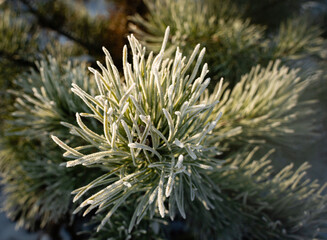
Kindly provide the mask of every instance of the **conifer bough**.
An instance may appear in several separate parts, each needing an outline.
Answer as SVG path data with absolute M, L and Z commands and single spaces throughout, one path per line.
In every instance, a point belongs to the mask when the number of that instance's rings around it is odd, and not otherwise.
M 157 57 L 151 52 L 148 58 L 145 57 L 145 48 L 135 39 L 133 35 L 128 38 L 132 53 L 132 64 L 128 63 L 127 46 L 123 50 L 123 65 L 124 81 L 122 81 L 109 53 L 104 47 L 106 57 L 106 67 L 98 62 L 102 74 L 90 67 L 90 71 L 94 73 L 100 95 L 92 96 L 73 83 L 72 91 L 80 97 L 93 113 L 76 113 L 78 127 L 70 126 L 71 133 L 84 138 L 88 145 L 72 148 L 55 136 L 51 137 L 59 146 L 66 150 L 65 156 L 72 159 L 66 163 L 67 168 L 78 165 L 89 166 L 103 166 L 108 172 L 85 186 L 75 190 L 75 201 L 92 192 L 94 194 L 86 198 L 74 212 L 77 212 L 86 207 L 84 215 L 94 209 L 98 211 L 108 211 L 101 223 L 98 230 L 107 222 L 117 209 L 131 197 L 136 197 L 137 204 L 129 226 L 129 231 L 149 212 L 151 217 L 158 213 L 163 217 L 168 214 L 172 220 L 175 216 L 177 208 L 181 216 L 185 218 L 184 201 L 199 200 L 206 209 L 211 209 L 216 198 L 211 189 L 215 187 L 208 177 L 208 171 L 221 168 L 222 162 L 215 157 L 220 153 L 216 149 L 207 144 L 207 137 L 214 128 L 221 116 L 221 112 L 215 112 L 213 117 L 212 112 L 218 101 L 220 88 L 216 88 L 212 101 L 202 102 L 201 97 L 210 82 L 206 75 L 208 71 L 206 63 L 200 68 L 205 51 L 198 44 L 188 60 L 182 54 L 177 47 L 175 59 L 164 59 L 165 48 L 168 40 L 169 28 L 167 28 L 161 49 Z M 95 130 L 90 129 L 81 118 L 95 118 L 98 123 Z M 211 115 L 212 122 L 207 120 Z
M 315 131 L 317 128 L 315 122 L 319 115 L 315 106 L 317 101 L 315 99 L 303 100 L 301 98 L 308 87 L 316 82 L 320 75 L 319 72 L 306 77 L 301 76 L 299 73 L 300 69 L 292 69 L 281 64 L 280 60 L 269 62 L 268 67 L 255 66 L 249 73 L 242 76 L 241 80 L 237 83 L 233 89 L 229 89 L 227 83 L 222 89 L 222 96 L 219 104 L 215 107 L 214 112 L 224 112 L 223 120 L 218 123 L 217 127 L 212 135 L 213 145 L 219 143 L 221 151 L 247 147 L 251 144 L 277 148 L 281 146 L 286 150 L 294 150 L 299 151 L 304 144 L 316 139 Z
M 49 137 L 52 133 L 67 141 L 75 143 L 82 140 L 78 136 L 74 138 L 66 133 L 67 129 L 60 124 L 64 120 L 71 124 L 75 122 L 74 113 L 78 111 L 87 111 L 88 109 L 83 103 L 81 99 L 71 93 L 69 86 L 73 83 L 79 84 L 89 91 L 94 90 L 94 80 L 88 75 L 84 64 L 69 63 L 61 64 L 52 56 L 35 63 L 38 69 L 33 69 L 28 73 L 23 74 L 16 82 L 16 91 L 11 91 L 16 98 L 11 121 L 7 121 L 5 137 L 1 138 L 0 145 L 0 173 L 5 199 L 1 205 L 9 218 L 16 221 L 18 227 L 23 227 L 30 230 L 41 228 L 60 222 L 71 214 L 71 190 L 84 185 L 96 176 L 100 176 L 99 169 L 94 175 L 89 170 L 86 177 L 81 168 L 66 168 L 59 165 L 65 160 L 57 150 L 57 146 Z M 84 176 L 83 179 L 75 177 L 79 175 Z
M 210 68 L 210 75 L 215 83 L 216 76 L 223 76 L 230 84 L 229 88 L 232 88 L 240 79 L 242 75 L 247 73 L 255 65 L 260 64 L 264 67 L 268 65 L 269 60 L 275 60 L 281 58 L 284 62 L 310 54 L 319 52 L 323 49 L 322 44 L 321 34 L 318 27 L 309 24 L 306 18 L 297 18 L 291 19 L 281 25 L 276 33 L 266 31 L 266 27 L 255 24 L 244 16 L 245 9 L 243 5 L 245 1 L 241 4 L 236 1 L 224 0 L 205 0 L 201 1 L 193 0 L 144 0 L 149 12 L 146 16 L 136 15 L 131 18 L 132 22 L 130 28 L 146 47 L 156 53 L 160 50 L 161 39 L 166 26 L 171 26 L 171 40 L 167 46 L 167 57 L 179 46 L 183 48 L 183 51 L 186 56 L 193 51 L 193 45 L 200 41 L 208 50 L 205 59 Z M 267 0 L 272 2 L 276 1 Z

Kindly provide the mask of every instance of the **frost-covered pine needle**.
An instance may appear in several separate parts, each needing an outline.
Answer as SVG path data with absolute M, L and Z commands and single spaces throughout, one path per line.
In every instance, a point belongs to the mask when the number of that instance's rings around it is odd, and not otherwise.
M 124 77 L 121 79 L 108 51 L 104 49 L 106 57 L 106 66 L 98 63 L 101 73 L 94 69 L 89 69 L 95 76 L 100 95 L 93 96 L 74 84 L 71 90 L 80 97 L 89 108 L 91 114 L 77 114 L 78 127 L 71 126 L 71 131 L 86 140 L 86 144 L 93 146 L 92 150 L 84 152 L 68 146 L 53 135 L 53 140 L 66 151 L 65 156 L 74 159 L 67 162 L 67 167 L 72 167 L 77 165 L 92 166 L 103 165 L 109 172 L 89 184 L 74 191 L 76 201 L 83 196 L 84 200 L 76 212 L 86 207 L 85 214 L 94 209 L 107 212 L 98 229 L 102 227 L 122 204 L 130 197 L 139 196 L 136 209 L 130 223 L 129 232 L 149 211 L 150 217 L 159 212 L 161 217 L 169 215 L 172 220 L 175 216 L 175 207 L 185 219 L 184 201 L 198 200 L 210 210 L 211 202 L 215 197 L 209 189 L 213 187 L 205 171 L 221 168 L 221 161 L 214 159 L 219 152 L 207 144 L 206 140 L 222 115 L 218 112 L 212 115 L 213 121 L 208 121 L 208 117 L 218 102 L 217 98 L 206 102 L 200 100 L 211 79 L 205 77 L 208 72 L 207 63 L 200 68 L 205 51 L 197 45 L 188 61 L 177 48 L 174 60 L 165 58 L 165 50 L 169 34 L 167 27 L 161 49 L 158 55 L 151 54 L 146 58 L 146 50 L 132 34 L 128 38 L 132 54 L 131 59 L 133 63 L 128 62 L 127 46 L 123 51 L 123 69 Z M 97 120 L 97 126 L 92 130 L 83 123 L 83 116 L 91 117 Z M 92 195 L 89 194 L 89 190 L 96 188 Z M 195 189 L 191 193 L 187 189 Z M 220 95 L 217 88 L 216 96 Z

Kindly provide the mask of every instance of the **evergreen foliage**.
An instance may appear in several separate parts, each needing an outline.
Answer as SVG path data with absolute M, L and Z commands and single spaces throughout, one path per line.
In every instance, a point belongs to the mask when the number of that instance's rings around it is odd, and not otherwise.
M 0 129 L 2 134 L 3 119 L 11 119 L 8 113 L 14 110 L 12 106 L 15 99 L 5 90 L 19 87 L 13 83 L 15 78 L 17 78 L 30 68 L 37 69 L 35 62 L 46 58 L 46 55 L 50 54 L 55 57 L 58 62 L 62 63 L 73 57 L 82 53 L 83 52 L 79 46 L 73 45 L 69 42 L 61 44 L 58 39 L 51 33 L 47 34 L 39 28 L 33 25 L 33 19 L 29 14 L 17 13 L 6 5 L 0 11 L 0 17 L 1 21 L 0 28 L 1 33 L 0 54 L 0 103 L 1 125 Z M 28 17 L 28 21 L 24 19 Z
M 132 35 L 129 39 L 133 56 L 133 64 L 128 64 L 126 47 L 123 54 L 124 83 L 122 83 L 110 56 L 105 48 L 106 67 L 99 63 L 102 74 L 91 68 L 97 82 L 100 95 L 92 96 L 76 85 L 71 89 L 92 109 L 92 114 L 80 113 L 76 115 L 79 127 L 71 126 L 71 133 L 85 139 L 88 145 L 72 148 L 53 135 L 53 140 L 66 151 L 64 156 L 74 159 L 67 162 L 66 167 L 104 165 L 109 171 L 87 185 L 74 191 L 76 201 L 94 188 L 98 189 L 76 209 L 75 213 L 86 207 L 84 215 L 97 208 L 97 213 L 106 212 L 97 230 L 100 231 L 120 206 L 127 206 L 135 210 L 129 224 L 128 232 L 149 212 L 149 217 L 158 216 L 165 217 L 166 213 L 174 220 L 176 213 L 184 218 L 188 219 L 187 213 L 195 213 L 197 209 L 203 209 L 200 213 L 209 221 L 208 225 L 204 225 L 202 233 L 206 240 L 220 235 L 225 239 L 273 239 L 293 239 L 297 237 L 315 238 L 326 222 L 326 197 L 320 195 L 324 189 L 315 181 L 303 180 L 307 164 L 303 165 L 294 172 L 291 164 L 274 175 L 268 159 L 269 153 L 257 161 L 252 158 L 256 150 L 233 155 L 225 161 L 218 160 L 219 151 L 211 143 L 219 141 L 219 137 L 209 135 L 215 129 L 221 114 L 215 110 L 221 86 L 216 87 L 211 96 L 207 91 L 206 97 L 200 98 L 210 81 L 204 78 L 207 71 L 207 64 L 203 66 L 200 76 L 195 77 L 205 51 L 201 51 L 192 71 L 187 76 L 188 70 L 199 51 L 199 44 L 187 62 L 177 48 L 174 60 L 163 58 L 168 38 L 167 29 L 161 50 L 155 58 L 151 52 L 149 58 L 145 59 L 145 50 Z M 265 69 L 255 68 L 233 90 L 237 92 L 241 89 L 246 91 L 240 101 L 250 104 L 246 98 L 256 91 L 243 86 L 248 78 L 254 78 L 253 85 L 261 86 L 255 79 L 264 82 L 272 76 L 277 87 L 268 91 L 264 96 L 274 98 L 274 94 L 287 92 L 290 85 L 295 84 L 294 99 L 305 83 L 296 77 L 296 71 L 289 71 L 288 67 L 278 69 L 279 61 Z M 80 116 L 95 118 L 103 131 L 101 135 L 90 130 L 82 121 Z M 78 149 L 97 148 L 90 154 L 85 154 Z M 284 76 L 293 80 L 286 84 L 278 78 Z M 127 201 L 131 196 L 137 203 L 127 205 Z M 263 108 L 275 109 L 262 101 Z M 235 111 L 247 112 L 232 106 Z M 276 117 L 283 118 L 276 109 Z M 286 133 L 290 130 L 285 127 L 281 131 Z M 277 103 L 282 100 L 276 98 Z M 189 207 L 193 211 L 186 211 Z M 257 107 L 259 114 L 261 109 Z
M 34 55 L 38 53 L 34 51 L 37 47 L 37 36 L 35 35 L 31 25 L 27 23 L 17 14 L 13 12 L 9 9 L 6 9 L 0 12 L 0 20 L 1 18 L 0 31 L 3 39 L 0 44 L 1 53 L 0 54 L 8 59 L 8 60 L 19 61 L 23 64 L 29 63 L 35 59 Z
M 280 29 L 277 33 L 269 34 L 265 31 L 265 27 L 251 23 L 251 20 L 242 16 L 242 9 L 230 1 L 213 1 L 209 0 L 205 1 L 191 1 L 181 0 L 175 1 L 171 0 L 157 1 L 146 0 L 147 7 L 149 8 L 149 14 L 145 17 L 138 15 L 132 18 L 134 24 L 131 25 L 131 29 L 142 42 L 145 45 L 151 50 L 158 53 L 160 49 L 160 40 L 166 27 L 170 26 L 172 30 L 171 42 L 168 53 L 172 52 L 178 47 L 183 48 L 186 55 L 189 55 L 192 51 L 192 47 L 201 42 L 203 46 L 207 48 L 208 53 L 205 60 L 208 64 L 211 70 L 210 76 L 217 81 L 217 76 L 225 78 L 232 86 L 239 81 L 241 76 L 249 71 L 254 66 L 258 64 L 265 66 L 271 60 L 281 58 L 291 58 L 297 56 L 302 53 L 308 53 L 313 47 L 321 49 L 321 40 L 319 36 L 320 32 L 317 28 L 308 24 L 307 21 L 299 19 L 291 20 L 281 25 Z M 241 14 L 235 15 L 235 9 L 240 10 Z
M 323 43 L 323 39 L 319 36 L 321 35 L 321 31 L 317 26 L 313 26 L 310 22 L 307 17 L 299 17 L 295 18 L 291 18 L 286 21 L 281 23 L 279 29 L 278 33 L 274 37 L 273 42 L 275 46 L 274 49 L 274 57 L 277 58 L 279 57 L 298 58 L 308 53 L 318 53 L 322 49 Z
M 17 222 L 18 226 L 23 226 L 30 229 L 42 228 L 51 223 L 56 223 L 72 212 L 71 205 L 71 191 L 86 179 L 87 182 L 88 176 L 84 176 L 83 170 L 77 169 L 67 169 L 59 165 L 64 161 L 61 155 L 48 135 L 56 134 L 68 141 L 77 142 L 65 133 L 65 127 L 61 126 L 62 121 L 74 122 L 73 112 L 86 110 L 81 101 L 70 93 L 69 86 L 75 82 L 87 89 L 92 87 L 92 81 L 86 72 L 85 65 L 75 65 L 70 62 L 62 66 L 53 58 L 36 63 L 38 70 L 31 69 L 30 73 L 26 74 L 17 81 L 20 91 L 13 92 L 16 96 L 14 117 L 10 125 L 12 129 L 8 133 L 13 137 L 7 137 L 2 143 L 0 167 L 6 200 L 3 205 L 9 217 Z M 91 171 L 90 175 L 98 176 Z M 83 179 L 78 179 L 77 176 L 83 176 Z
M 231 151 L 241 148 L 247 148 L 250 144 L 263 145 L 267 148 L 272 147 L 281 147 L 288 150 L 293 149 L 299 150 L 303 144 L 303 138 L 311 137 L 305 141 L 307 142 L 316 138 L 314 133 L 317 128 L 315 121 L 309 118 L 317 118 L 316 100 L 311 99 L 307 101 L 301 100 L 300 98 L 309 85 L 315 84 L 318 80 L 320 76 L 319 72 L 314 75 L 304 77 L 299 74 L 299 69 L 291 69 L 285 66 L 281 66 L 281 61 L 270 62 L 266 69 L 259 65 L 255 67 L 247 74 L 243 75 L 240 81 L 231 89 L 225 84 L 220 103 L 215 107 L 214 112 L 218 112 L 222 111 L 224 116 L 222 120 L 218 122 L 217 127 L 214 131 L 213 144 L 220 138 L 219 144 L 226 151 Z M 208 101 L 210 96 L 208 93 L 203 101 Z
M 191 225 L 190 229 L 194 229 L 197 238 L 210 239 L 260 239 L 324 239 L 326 219 L 326 204 L 327 198 L 322 193 L 327 185 L 321 186 L 316 182 L 306 179 L 306 171 L 309 167 L 307 162 L 294 171 L 293 163 L 287 166 L 276 174 L 271 167 L 268 159 L 271 151 L 259 158 L 253 156 L 258 149 L 258 147 L 250 151 L 242 151 L 235 155 L 230 156 L 225 163 L 230 168 L 225 171 L 213 173 L 211 177 L 217 184 L 222 200 L 215 202 L 215 210 L 207 212 L 194 210 L 199 206 L 191 206 Z M 196 217 L 202 219 L 200 224 L 194 220 Z
M 289 156 L 285 161 L 275 156 L 285 152 L 289 154 L 302 153 L 308 144 L 316 141 L 324 115 L 318 107 L 314 88 L 319 88 L 319 94 L 324 95 L 325 89 L 319 85 L 324 78 L 321 70 L 324 44 L 319 27 L 311 25 L 312 19 L 298 14 L 304 1 L 286 0 L 241 1 L 223 0 L 168 0 L 104 1 L 108 14 L 92 15 L 84 1 L 0 0 L 0 179 L 5 199 L 1 206 L 6 213 L 17 225 L 33 231 L 64 228 L 70 231 L 71 240 L 134 239 L 258 239 L 327 239 L 326 201 L 325 186 L 310 180 L 306 173 L 310 166 L 306 162 L 296 169 Z M 174 238 L 171 232 L 176 224 L 181 224 L 188 233 Z M 94 61 L 103 57 L 101 46 L 105 55 L 104 63 Z M 127 37 L 128 23 L 134 35 Z M 66 151 L 63 155 L 58 145 Z
M 219 112 L 215 114 L 211 113 L 218 100 L 199 102 L 200 97 L 210 82 L 205 76 L 208 70 L 206 63 L 198 75 L 198 70 L 204 54 L 204 48 L 200 53 L 199 44 L 188 61 L 177 49 L 175 60 L 163 59 L 165 47 L 168 40 L 168 28 L 160 53 L 154 58 L 151 53 L 149 58 L 145 60 L 145 50 L 132 35 L 129 39 L 133 57 L 133 65 L 127 63 L 127 48 L 125 47 L 123 53 L 124 84 L 121 83 L 117 69 L 113 63 L 109 53 L 105 48 L 106 58 L 106 68 L 99 63 L 102 73 L 89 69 L 94 73 L 100 95 L 92 96 L 73 83 L 72 91 L 80 97 L 93 113 L 77 113 L 76 117 L 79 128 L 71 126 L 71 132 L 86 140 L 88 145 L 71 148 L 56 137 L 52 137 L 54 141 L 66 151 L 65 156 L 74 159 L 67 162 L 66 167 L 73 167 L 79 165 L 90 166 L 102 164 L 106 167 L 108 172 L 85 186 L 74 191 L 75 195 L 74 202 L 80 198 L 91 189 L 101 186 L 101 190 L 84 200 L 75 212 L 87 206 L 84 215 L 97 207 L 99 211 L 108 211 L 98 229 L 102 227 L 120 206 L 129 198 L 138 194 L 137 205 L 130 223 L 129 232 L 133 227 L 135 222 L 139 222 L 149 210 L 151 217 L 158 211 L 163 218 L 166 214 L 165 202 L 169 203 L 168 214 L 173 221 L 176 214 L 175 206 L 180 214 L 185 218 L 184 201 L 190 201 L 185 195 L 185 189 L 191 188 L 191 201 L 195 198 L 203 203 L 207 209 L 211 208 L 214 197 L 209 190 L 213 187 L 211 181 L 207 179 L 206 174 L 207 169 L 219 169 L 222 163 L 214 158 L 218 152 L 206 143 L 206 135 L 212 131 L 221 116 Z M 97 128 L 104 132 L 100 135 L 90 130 L 83 122 L 80 116 L 93 118 L 99 121 Z M 90 154 L 85 154 L 78 149 L 97 148 Z M 192 71 L 187 73 L 194 60 L 197 64 Z M 213 121 L 207 122 L 209 114 L 213 117 Z M 219 88 L 213 95 L 219 95 Z
M 74 122 L 74 113 L 77 111 L 86 111 L 86 107 L 83 105 L 83 101 L 76 96 L 71 94 L 70 87 L 72 83 L 79 85 L 90 92 L 94 93 L 95 82 L 86 72 L 86 65 L 78 62 L 74 63 L 70 61 L 65 64 L 59 64 L 52 56 L 47 59 L 36 63 L 37 70 L 31 69 L 30 73 L 23 75 L 16 83 L 19 90 L 12 92 L 16 97 L 15 106 L 15 110 L 12 115 L 16 117 L 14 121 L 15 130 L 14 134 L 23 136 L 27 136 L 31 138 L 38 137 L 42 134 L 48 136 L 51 133 L 66 129 L 59 122 L 64 121 L 71 123 Z M 55 133 L 65 137 L 66 133 Z
M 31 26 L 27 24 L 13 12 L 8 9 L 4 11 L 0 11 L 0 34 L 2 37 L 0 43 L 0 54 L 1 58 L 0 65 L 0 113 L 1 115 L 0 124 L 3 125 L 3 121 L 12 102 L 10 96 L 6 92 L 6 90 L 12 87 L 12 80 L 20 73 L 27 69 L 30 65 L 31 58 L 35 53 L 34 51 L 37 44 L 36 37 L 34 34 L 30 35 L 31 31 Z M 30 52 L 32 48 L 34 52 Z
M 59 166 L 61 157 L 53 146 L 47 147 L 39 142 L 37 143 L 18 139 L 12 140 L 11 144 L 16 143 L 15 148 L 11 145 L 7 146 L 6 149 L 1 151 L 1 167 L 5 169 L 1 173 L 3 187 L 3 191 L 6 197 L 3 206 L 6 211 L 8 217 L 17 222 L 17 226 L 33 230 L 34 229 L 43 228 L 50 223 L 58 223 L 58 221 L 63 219 L 68 212 L 71 212 L 71 206 L 70 202 L 71 198 L 70 193 L 73 189 L 74 180 L 72 180 L 73 173 L 65 168 Z
M 199 41 L 206 48 L 208 53 L 205 60 L 209 65 L 211 69 L 210 76 L 217 76 L 224 77 L 230 81 L 235 81 L 236 78 L 251 68 L 253 61 L 257 61 L 257 57 L 265 57 L 264 48 L 265 43 L 262 41 L 264 28 L 260 26 L 251 24 L 249 20 L 244 20 L 229 13 L 226 9 L 234 7 L 226 4 L 226 8 L 218 8 L 224 1 L 210 1 L 210 5 L 197 1 L 189 1 L 183 0 L 177 1 L 167 0 L 161 1 L 157 1 L 145 1 L 149 10 L 149 14 L 145 20 L 142 16 L 136 15 L 133 19 L 136 25 L 132 25 L 132 30 L 141 41 L 151 50 L 159 53 L 162 36 L 167 26 L 171 26 L 171 42 L 168 47 L 167 56 L 175 51 L 177 47 L 184 49 L 185 55 L 188 56 L 192 53 L 194 47 Z M 214 8 L 218 9 L 214 14 L 209 10 Z

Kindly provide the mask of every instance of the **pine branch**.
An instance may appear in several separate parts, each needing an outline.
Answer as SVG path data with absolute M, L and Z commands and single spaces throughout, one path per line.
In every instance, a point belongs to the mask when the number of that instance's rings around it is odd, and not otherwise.
M 282 65 L 279 59 L 274 62 L 270 62 L 266 68 L 259 66 L 253 67 L 249 73 L 242 76 L 241 80 L 237 83 L 233 89 L 229 89 L 227 85 L 225 85 L 220 103 L 215 107 L 214 111 L 224 112 L 224 118 L 218 123 L 218 127 L 214 130 L 212 144 L 215 144 L 219 138 L 224 144 L 225 150 L 232 151 L 252 145 L 261 145 L 267 147 L 280 148 L 287 150 L 299 151 L 304 147 L 300 147 L 318 138 L 316 133 L 317 127 L 315 122 L 321 118 L 316 110 L 315 104 L 317 101 L 314 97 L 309 100 L 302 100 L 304 93 L 309 86 L 315 84 L 320 76 L 319 72 L 308 77 L 302 77 L 299 73 L 300 69 L 291 69 Z M 209 101 L 206 97 L 203 101 Z
M 73 41 L 79 44 L 87 49 L 94 51 L 96 53 L 100 53 L 101 51 L 98 45 L 93 44 L 88 41 L 84 41 L 83 39 L 76 36 L 73 33 L 62 28 L 62 25 L 58 25 L 56 22 L 59 20 L 47 17 L 48 14 L 43 12 L 38 8 L 33 6 L 32 1 L 33 0 L 19 0 L 26 5 L 31 13 L 35 15 L 38 20 L 38 22 L 41 26 L 49 28 L 59 33 Z
M 54 223 L 61 223 L 65 217 L 71 215 L 71 190 L 80 187 L 98 176 L 103 171 L 81 173 L 81 169 L 70 169 L 60 166 L 64 159 L 54 146 L 56 146 L 48 135 L 55 134 L 59 136 L 65 141 L 77 143 L 79 140 L 67 135 L 64 127 L 61 122 L 74 123 L 74 112 L 87 110 L 80 99 L 70 93 L 70 87 L 73 82 L 82 86 L 92 92 L 93 87 L 85 68 L 85 64 L 68 62 L 59 64 L 54 58 L 50 58 L 36 63 L 37 69 L 33 69 L 28 73 L 23 74 L 16 81 L 19 90 L 10 92 L 16 97 L 12 118 L 5 123 L 6 135 L 0 139 L 0 173 L 6 196 L 3 207 L 10 218 L 16 221 L 18 227 L 33 229 L 43 228 Z M 83 180 L 75 178 L 80 174 L 89 179 L 83 184 Z
M 280 171 L 275 172 L 271 165 L 270 157 L 271 151 L 264 155 L 257 154 L 258 147 L 250 151 L 242 151 L 232 155 L 226 160 L 226 165 L 230 169 L 222 172 L 213 172 L 211 176 L 216 184 L 217 188 L 212 191 L 217 191 L 222 201 L 215 201 L 215 211 L 201 211 L 201 206 L 195 202 L 189 206 L 189 211 L 191 215 L 188 222 L 190 225 L 190 231 L 193 231 L 198 238 L 205 239 L 245 239 L 262 240 L 281 239 L 285 240 L 298 239 L 326 239 L 327 207 L 326 209 L 327 197 L 324 193 L 327 185 L 320 185 L 316 180 L 312 181 L 306 176 L 306 172 L 310 166 L 306 163 L 302 164 L 299 168 L 295 169 L 291 163 Z
M 199 42 L 208 50 L 204 60 L 209 64 L 211 69 L 210 76 L 215 82 L 219 81 L 219 77 L 223 77 L 232 84 L 236 83 L 241 75 L 249 71 L 254 63 L 258 62 L 269 54 L 265 49 L 266 43 L 264 36 L 264 28 L 258 25 L 251 24 L 249 20 L 245 20 L 235 14 L 237 8 L 231 1 L 225 0 L 216 1 L 172 0 L 157 0 L 153 1 L 147 0 L 145 1 L 150 13 L 146 16 L 135 15 L 132 19 L 131 29 L 145 46 L 156 53 L 160 51 L 160 44 L 161 38 L 167 26 L 171 26 L 171 40 L 168 44 L 166 56 L 169 57 L 177 47 L 182 47 L 186 55 L 190 55 L 195 45 Z
M 207 170 L 220 169 L 222 162 L 214 158 L 218 153 L 216 149 L 207 144 L 206 140 L 222 115 L 219 112 L 212 114 L 213 120 L 208 122 L 207 118 L 218 101 L 198 102 L 211 79 L 205 77 L 208 72 L 207 63 L 200 68 L 206 49 L 200 50 L 200 45 L 196 46 L 192 54 L 187 60 L 177 48 L 175 59 L 165 59 L 165 48 L 168 41 L 169 28 L 167 28 L 160 53 L 156 56 L 150 55 L 146 60 L 145 49 L 133 35 L 128 38 L 133 56 L 133 66 L 128 62 L 127 47 L 123 50 L 123 69 L 125 81 L 121 81 L 117 70 L 108 51 L 104 49 L 106 56 L 106 67 L 99 63 L 102 73 L 90 68 L 96 79 L 99 93 L 95 96 L 86 92 L 74 83 L 72 91 L 82 99 L 92 113 L 76 113 L 76 119 L 79 127 L 70 126 L 71 132 L 78 135 L 85 140 L 87 144 L 74 148 L 66 144 L 57 137 L 52 137 L 55 142 L 67 152 L 63 155 L 73 160 L 66 162 L 66 167 L 83 166 L 88 167 L 105 165 L 108 172 L 82 188 L 76 189 L 74 201 L 80 199 L 96 188 L 97 193 L 86 198 L 75 211 L 75 214 L 85 208 L 84 215 L 95 209 L 108 212 L 97 229 L 100 230 L 106 224 L 120 206 L 126 203 L 127 198 L 140 196 L 137 200 L 137 205 L 129 225 L 129 231 L 142 220 L 147 212 L 153 217 L 158 212 L 162 218 L 167 215 L 173 220 L 177 213 L 175 206 L 182 217 L 186 218 L 184 207 L 185 203 L 195 200 L 201 202 L 207 209 L 211 209 L 212 202 L 215 198 L 210 189 L 214 187 L 206 175 Z M 84 122 L 85 117 L 96 119 L 98 124 L 92 130 Z M 192 192 L 191 197 L 184 197 L 185 193 L 190 188 Z M 91 154 L 84 153 L 84 149 L 90 149 Z M 218 96 L 219 89 L 213 95 Z M 167 211 L 165 203 L 169 204 Z

